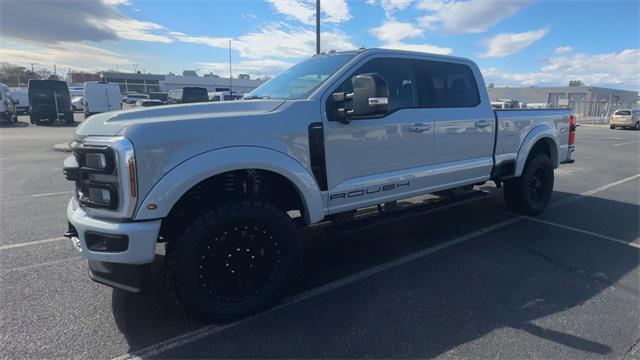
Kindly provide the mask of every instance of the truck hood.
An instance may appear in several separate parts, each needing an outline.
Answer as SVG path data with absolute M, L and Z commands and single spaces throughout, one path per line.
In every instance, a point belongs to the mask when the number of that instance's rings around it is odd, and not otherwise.
M 170 105 L 139 109 L 110 112 L 93 115 L 83 122 L 76 130 L 76 135 L 81 138 L 87 136 L 116 136 L 126 127 L 131 124 L 138 124 L 201 119 L 207 119 L 251 115 L 272 112 L 285 102 L 284 100 L 246 100 L 242 101 L 214 102 L 190 104 Z

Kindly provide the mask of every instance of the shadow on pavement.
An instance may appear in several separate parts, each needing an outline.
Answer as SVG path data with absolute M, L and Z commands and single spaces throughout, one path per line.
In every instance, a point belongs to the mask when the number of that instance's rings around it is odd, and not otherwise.
M 636 249 L 579 233 L 530 221 L 522 221 L 436 253 L 232 327 L 215 335 L 215 340 L 205 338 L 165 352 L 162 357 L 185 358 L 336 358 L 371 357 L 400 358 L 433 357 L 484 337 L 498 329 L 509 328 L 521 337 L 523 332 L 543 341 L 532 349 L 539 354 L 558 355 L 552 349 L 563 349 L 572 354 L 560 357 L 610 355 L 620 344 L 599 341 L 598 324 L 589 324 L 590 319 L 574 319 L 581 324 L 571 331 L 562 331 L 562 322 L 552 329 L 537 323 L 556 315 L 576 311 L 611 286 L 638 294 L 638 284 L 629 273 L 637 268 L 640 260 Z M 509 218 L 502 209 L 469 204 L 353 233 L 346 237 L 332 231 L 332 227 L 310 229 L 305 236 L 305 265 L 302 278 L 291 292 L 295 294 L 452 239 Z M 113 311 L 117 325 L 127 339 L 131 352 L 202 326 L 196 321 L 188 318 L 171 303 L 164 289 L 161 256 L 155 267 L 156 277 L 149 291 L 140 295 L 113 291 Z M 638 333 L 629 317 L 638 317 L 637 303 L 630 304 L 594 305 L 607 320 L 630 329 L 617 329 L 622 336 L 614 341 L 625 342 Z M 574 216 L 593 206 L 621 216 L 639 210 L 637 205 L 587 196 L 580 207 L 571 208 Z M 526 346 L 521 343 L 511 349 L 508 343 L 519 344 L 513 338 L 474 356 L 490 357 L 496 346 L 502 350 L 502 357 L 522 357 L 523 353 L 513 352 Z M 638 234 L 637 221 L 618 225 L 630 239 Z M 488 203 L 501 207 L 500 191 Z
M 0 128 L 11 128 L 28 127 L 29 125 L 28 123 L 20 121 L 16 121 L 18 122 L 5 123 L 7 122 L 0 122 Z

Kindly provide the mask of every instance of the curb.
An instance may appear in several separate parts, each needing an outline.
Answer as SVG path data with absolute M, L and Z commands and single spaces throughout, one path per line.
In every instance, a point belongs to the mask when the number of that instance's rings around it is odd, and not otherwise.
M 54 151 L 65 152 L 72 152 L 68 143 L 59 143 L 61 144 L 57 144 L 53 145 L 53 149 Z

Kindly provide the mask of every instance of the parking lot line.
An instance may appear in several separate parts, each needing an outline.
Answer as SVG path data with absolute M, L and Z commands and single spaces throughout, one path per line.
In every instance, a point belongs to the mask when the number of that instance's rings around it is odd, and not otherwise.
M 81 256 L 73 256 L 73 257 L 62 259 L 47 262 L 39 263 L 25 266 L 10 268 L 2 269 L 1 268 L 0 273 L 4 273 L 14 271 L 21 271 L 39 267 L 44 266 L 67 262 L 73 260 L 83 259 L 83 257 Z
M 640 174 L 635 174 L 635 175 L 613 182 L 591 190 L 589 190 L 580 194 L 569 197 L 554 203 L 547 207 L 547 211 L 580 199 L 608 189 L 640 177 Z
M 223 325 L 210 325 L 141 349 L 137 351 L 117 356 L 112 360 L 136 359 L 153 358 L 164 352 L 196 341 L 204 337 L 218 333 L 223 330 L 249 321 L 311 298 L 334 290 L 344 286 L 416 260 L 428 255 L 433 254 L 482 235 L 520 221 L 522 217 L 515 217 L 480 229 L 434 246 L 402 257 L 359 272 L 312 289 L 284 300 L 282 304 L 264 312 L 238 321 Z
M 66 239 L 65 237 L 55 237 L 57 238 L 53 238 L 38 240 L 33 241 L 14 244 L 4 245 L 5 246 L 0 246 L 0 251 L 8 250 L 27 246 L 40 244 L 45 243 L 58 241 Z
M 627 142 L 623 143 L 613 144 L 613 146 L 621 146 L 631 144 L 640 143 L 640 140 L 636 141 Z
M 31 198 L 45 197 L 62 195 L 71 194 L 73 194 L 73 191 L 63 191 L 59 192 L 43 193 L 30 195 Z
M 544 224 L 561 228 L 568 230 L 585 234 L 600 238 L 618 243 L 640 249 L 640 245 L 605 235 L 573 227 L 553 222 L 532 217 L 526 216 L 521 216 L 521 218 Z

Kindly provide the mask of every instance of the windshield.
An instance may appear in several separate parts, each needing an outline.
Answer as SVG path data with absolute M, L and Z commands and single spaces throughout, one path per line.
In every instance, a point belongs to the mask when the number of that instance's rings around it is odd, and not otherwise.
M 631 111 L 629 110 L 619 110 L 615 112 L 615 115 L 623 116 L 627 116 L 631 115 Z
M 286 70 L 257 88 L 245 97 L 247 99 L 258 98 L 285 99 L 302 99 L 307 97 L 341 67 L 356 55 L 353 53 L 340 53 L 314 57 L 300 63 Z

